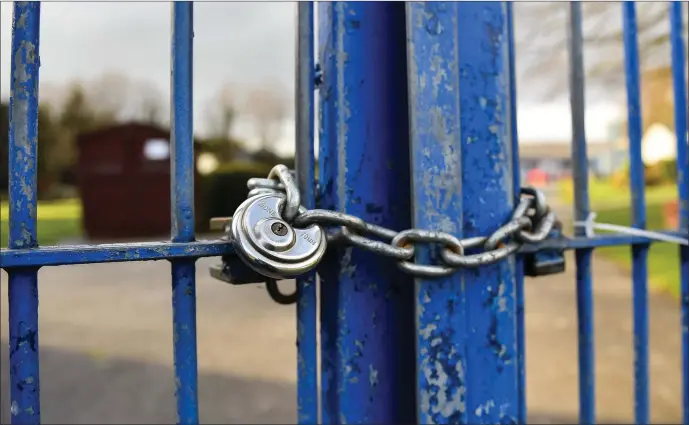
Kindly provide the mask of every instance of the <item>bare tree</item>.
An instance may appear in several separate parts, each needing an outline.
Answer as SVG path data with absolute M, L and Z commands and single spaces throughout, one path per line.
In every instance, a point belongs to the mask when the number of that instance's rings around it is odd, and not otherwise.
M 239 148 L 238 144 L 233 135 L 234 126 L 239 115 L 242 100 L 241 93 L 238 87 L 229 83 L 224 83 L 215 96 L 211 98 L 205 109 L 205 113 L 209 128 L 209 137 L 205 141 L 206 146 L 208 151 L 213 153 L 222 162 L 231 161 L 235 156 Z
M 165 115 L 166 108 L 164 106 L 162 92 L 153 83 L 146 81 L 140 81 L 136 86 L 136 95 L 137 99 L 136 114 L 138 118 L 149 124 L 156 125 L 161 125 L 166 122 Z
M 83 83 L 75 81 L 64 87 L 64 98 L 60 105 L 50 109 L 57 110 L 53 117 L 58 133 L 53 143 L 54 147 L 50 151 L 50 164 L 57 169 L 64 170 L 74 166 L 76 159 L 76 138 L 79 133 L 91 130 L 98 126 L 111 123 L 111 117 L 102 117 L 96 114 L 94 108 Z
M 126 109 L 131 97 L 132 84 L 129 78 L 122 74 L 115 72 L 109 72 L 89 81 L 84 84 L 85 93 L 87 97 L 87 102 L 98 116 L 112 120 L 117 120 L 121 118 Z
M 654 124 L 661 124 L 670 129 L 674 129 L 674 96 L 672 84 L 671 69 L 667 67 L 652 70 L 645 73 L 642 83 L 642 106 L 641 106 L 643 126 L 644 131 Z
M 253 89 L 249 94 L 246 104 L 247 112 L 253 120 L 255 132 L 258 137 L 260 148 L 264 150 L 270 150 L 270 148 L 274 148 L 282 132 L 282 127 L 290 111 L 290 103 L 283 87 L 276 83 L 270 83 Z
M 239 90 L 236 86 L 225 82 L 206 107 L 206 115 L 209 125 L 211 137 L 218 139 L 231 139 L 234 125 L 239 114 L 240 106 L 242 102 L 241 94 Z
M 45 108 L 50 108 L 53 112 L 60 113 L 66 98 L 68 97 L 71 86 L 62 82 L 46 81 L 45 82 L 41 81 L 40 86 L 40 103 Z
M 567 65 L 568 61 L 567 36 L 569 21 L 569 2 L 514 2 L 514 12 L 517 71 L 527 85 L 529 94 L 548 97 L 558 97 L 567 93 Z M 610 88 L 622 88 L 624 75 L 622 16 L 622 2 L 582 2 L 585 62 L 587 68 L 587 87 L 600 88 L 602 96 L 610 96 Z M 670 57 L 669 48 L 669 19 L 668 2 L 637 2 L 637 17 L 639 49 L 642 69 L 658 68 L 668 66 Z

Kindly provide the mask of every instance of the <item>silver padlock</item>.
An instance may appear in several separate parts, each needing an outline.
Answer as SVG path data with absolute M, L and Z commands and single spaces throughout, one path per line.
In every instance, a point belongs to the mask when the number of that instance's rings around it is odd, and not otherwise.
M 286 201 L 286 195 L 279 193 L 266 193 L 252 196 L 240 205 L 233 216 L 230 228 L 230 236 L 236 253 L 248 265 L 257 272 L 265 276 L 276 279 L 291 278 L 307 272 L 319 264 L 327 247 L 326 234 L 320 226 L 312 225 L 303 229 L 295 228 L 283 220 L 280 213 Z M 302 207 L 300 213 L 305 211 Z

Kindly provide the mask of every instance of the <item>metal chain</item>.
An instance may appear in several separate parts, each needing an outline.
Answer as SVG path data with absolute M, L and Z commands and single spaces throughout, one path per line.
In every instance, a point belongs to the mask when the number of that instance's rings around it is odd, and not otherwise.
M 268 178 L 253 178 L 248 180 L 249 197 L 263 193 L 283 193 L 286 197 L 283 218 L 293 226 L 300 228 L 315 224 L 327 229 L 339 227 L 336 231 L 328 233 L 328 243 L 344 244 L 357 247 L 396 260 L 400 269 L 414 276 L 431 278 L 447 276 L 462 268 L 472 268 L 496 263 L 516 252 L 526 243 L 534 244 L 546 240 L 556 221 L 556 217 L 547 204 L 543 193 L 531 187 L 522 188 L 520 192 L 520 200 L 513 213 L 510 220 L 490 235 L 460 239 L 446 232 L 418 229 L 405 230 L 400 232 L 367 222 L 358 217 L 340 212 L 322 209 L 308 210 L 300 214 L 292 214 L 299 206 L 299 191 L 290 170 L 285 165 L 277 165 L 271 172 Z M 413 262 L 417 244 L 432 244 L 440 247 L 440 264 L 432 265 L 420 264 Z M 470 250 L 480 250 L 475 253 L 466 253 Z

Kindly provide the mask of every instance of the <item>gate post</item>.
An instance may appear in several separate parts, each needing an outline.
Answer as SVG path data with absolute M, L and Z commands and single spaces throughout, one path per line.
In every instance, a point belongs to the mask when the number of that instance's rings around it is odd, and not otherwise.
M 487 236 L 511 218 L 515 198 L 510 122 L 507 2 L 413 2 L 407 4 L 409 72 L 409 90 L 413 178 L 413 227 L 449 232 L 460 237 Z M 518 423 L 520 414 L 517 322 L 515 297 L 517 280 L 514 257 L 495 264 L 460 271 L 445 278 L 431 280 L 417 279 L 419 423 Z M 440 264 L 440 257 L 431 248 L 416 245 L 416 262 Z
M 318 4 L 319 55 L 323 70 L 323 82 L 320 87 L 319 207 L 349 213 L 370 222 L 398 230 L 410 228 L 408 117 L 406 90 L 405 4 L 395 2 L 332 2 Z M 413 279 L 399 271 L 392 260 L 352 247 L 331 250 L 321 269 L 322 423 L 346 423 L 395 424 L 415 422 L 414 336 Z

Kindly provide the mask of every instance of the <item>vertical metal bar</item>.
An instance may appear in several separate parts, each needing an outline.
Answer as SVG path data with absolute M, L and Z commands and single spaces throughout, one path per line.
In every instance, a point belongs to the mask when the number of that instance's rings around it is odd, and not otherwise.
M 585 220 L 590 212 L 588 182 L 588 163 L 585 128 L 585 74 L 583 56 L 582 14 L 580 2 L 570 2 L 569 40 L 570 60 L 570 96 L 572 123 L 572 151 L 574 190 L 574 219 L 580 221 Z M 595 378 L 593 297 L 591 264 L 592 256 L 592 248 L 575 250 L 576 268 L 578 326 L 579 388 L 579 423 L 595 424 Z M 585 236 L 584 229 L 577 227 L 574 232 L 579 236 Z
M 638 228 L 646 228 L 644 165 L 641 153 L 642 133 L 643 135 L 640 95 L 640 75 L 635 2 L 624 2 L 622 6 L 623 10 L 623 32 L 625 56 L 625 69 L 627 100 L 630 171 L 630 185 L 632 200 L 632 209 L 631 226 Z M 634 346 L 635 359 L 634 364 L 635 388 L 635 424 L 649 424 L 648 361 L 648 323 L 647 278 L 648 274 L 647 261 L 649 244 L 636 244 L 631 247 L 632 255 Z
M 316 10 L 318 61 L 321 67 L 321 79 L 317 94 L 318 98 L 318 165 L 317 208 L 335 207 L 337 193 L 331 189 L 326 190 L 326 180 L 335 181 L 337 174 L 337 155 L 334 150 L 336 141 L 334 123 L 334 107 L 332 97 L 326 90 L 333 84 L 326 84 L 327 79 L 333 78 L 336 64 L 332 53 L 334 48 L 333 4 L 318 1 Z M 338 276 L 337 271 L 332 268 L 329 276 L 327 270 L 335 266 L 337 261 L 330 248 L 322 261 L 318 276 L 319 280 L 320 362 L 320 384 L 319 423 L 331 424 L 336 422 L 338 404 L 336 398 L 332 396 L 332 401 L 328 402 L 328 395 L 332 393 L 331 384 L 335 389 L 336 356 L 333 351 L 336 349 L 337 313 L 325 310 L 337 302 L 337 291 L 327 289 L 324 284 L 329 280 L 337 280 Z
M 506 2 L 429 2 L 408 4 L 409 73 L 413 184 L 414 226 L 449 232 L 465 237 L 490 234 L 510 218 L 515 198 L 509 104 L 510 100 L 507 7 Z M 517 423 L 519 414 L 517 325 L 515 295 L 515 265 L 512 259 L 438 280 L 417 282 L 419 423 Z M 438 261 L 430 250 L 418 247 L 415 253 L 416 262 Z
M 408 95 L 410 107 L 410 139 L 411 147 L 413 226 L 443 231 L 458 235 L 462 232 L 462 146 L 460 134 L 459 79 L 459 32 L 457 6 L 450 2 L 407 2 Z M 441 279 L 416 279 L 417 338 L 418 423 L 468 423 L 467 388 L 467 315 L 466 294 L 461 272 Z M 439 264 L 439 259 L 428 246 L 416 245 L 415 250 L 415 262 Z
M 685 232 L 689 232 L 689 154 L 687 133 L 688 129 L 687 120 L 688 111 L 687 106 L 686 59 L 686 49 L 683 37 L 682 1 L 673 1 L 670 6 L 670 36 L 672 60 L 672 74 L 674 98 L 674 116 L 675 132 L 677 140 L 677 172 L 679 219 L 679 229 Z M 679 246 L 680 262 L 682 341 L 683 377 L 683 424 L 689 425 L 689 248 L 685 246 Z
M 327 181 L 334 182 L 338 174 L 338 166 L 336 146 L 334 93 L 329 93 L 336 85 L 327 82 L 336 77 L 336 60 L 334 54 L 336 35 L 333 9 L 335 5 L 331 3 L 317 2 L 317 12 L 318 62 L 321 67 L 321 79 L 318 91 L 318 128 L 319 140 L 317 200 L 317 208 L 333 208 L 337 203 L 337 192 L 326 186 Z M 332 248 L 329 248 L 322 261 L 319 273 L 320 339 L 320 387 L 319 422 L 323 424 L 337 423 L 339 403 L 336 396 L 330 396 L 337 389 L 336 372 L 338 367 L 336 354 L 337 312 L 332 310 L 332 306 L 337 304 L 338 294 L 336 290 L 327 288 L 325 283 L 338 280 L 338 271 L 334 268 L 337 264 L 337 255 L 332 254 Z
M 296 116 L 296 140 L 295 159 L 298 185 L 301 193 L 302 205 L 309 209 L 315 208 L 314 131 L 314 9 L 313 2 L 298 2 L 297 11 L 296 78 L 295 112 Z M 297 363 L 298 377 L 297 386 L 298 424 L 318 424 L 317 307 L 316 282 L 316 273 L 312 272 L 297 279 L 299 295 L 297 306 Z
M 513 159 L 509 111 L 510 101 L 507 13 L 506 2 L 456 2 L 458 10 L 459 82 L 460 123 L 462 162 L 463 236 L 468 237 L 490 234 L 511 218 L 515 197 L 512 169 Z M 467 401 L 468 423 L 492 423 L 517 422 L 519 413 L 518 398 L 518 352 L 516 306 L 515 264 L 512 258 L 508 261 L 463 272 L 467 317 L 462 332 L 466 332 L 467 351 Z
M 516 87 L 516 79 L 515 48 L 513 16 L 513 2 L 507 1 L 507 19 L 510 97 L 509 106 L 509 116 L 512 158 L 512 175 L 515 199 L 517 203 L 521 186 L 521 176 L 518 134 L 517 106 L 518 102 Z M 518 383 L 519 409 L 518 423 L 523 424 L 527 423 L 526 381 L 525 334 L 525 311 L 523 258 L 517 255 L 515 263 L 516 307 L 517 327 L 518 369 L 519 385 Z
M 11 56 L 11 83 L 9 137 L 9 249 L 37 248 L 37 167 L 38 119 L 39 54 L 40 2 L 14 2 Z M 37 268 L 11 269 L 8 278 L 10 374 L 10 413 L 12 424 L 40 424 L 38 322 L 38 307 Z
M 173 2 L 172 13 L 171 92 L 172 96 L 171 119 L 171 210 L 172 238 L 173 242 L 187 242 L 195 240 L 194 215 L 194 157 L 193 134 L 193 2 Z M 174 357 L 178 424 L 199 424 L 198 403 L 198 393 L 196 315 L 195 259 L 171 259 Z
M 319 90 L 322 110 L 319 164 L 320 206 L 356 215 L 367 221 L 396 229 L 408 228 L 410 224 L 409 191 L 408 116 L 406 92 L 405 4 L 396 2 L 333 2 L 319 4 L 320 63 L 324 64 L 324 81 Z M 322 419 L 323 423 L 371 423 L 382 424 L 415 423 L 413 280 L 396 269 L 392 261 L 359 249 L 348 247 L 334 250 L 321 269 Z

